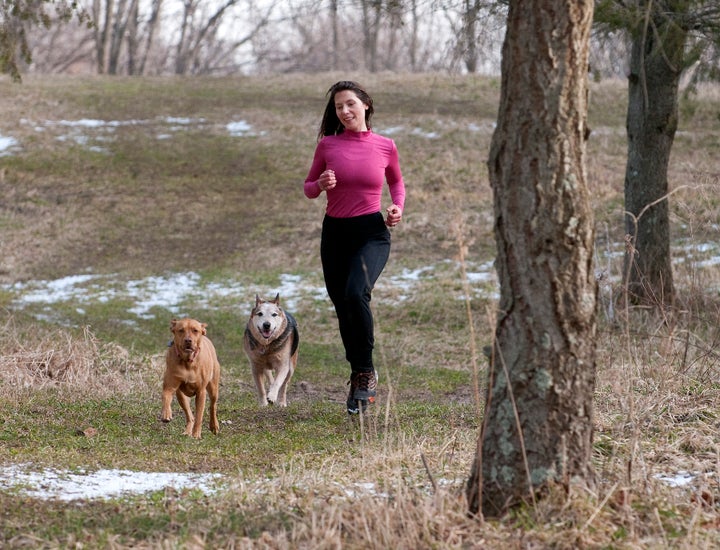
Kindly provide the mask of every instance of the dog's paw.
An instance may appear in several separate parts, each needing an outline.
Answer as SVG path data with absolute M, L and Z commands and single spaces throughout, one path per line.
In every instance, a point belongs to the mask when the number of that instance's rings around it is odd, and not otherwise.
M 172 416 L 168 417 L 159 416 L 158 419 L 159 420 L 164 423 L 168 423 L 172 420 Z
M 279 393 L 273 389 L 271 388 L 272 389 L 268 392 L 267 397 L 268 404 L 273 405 L 277 403 L 278 401 Z

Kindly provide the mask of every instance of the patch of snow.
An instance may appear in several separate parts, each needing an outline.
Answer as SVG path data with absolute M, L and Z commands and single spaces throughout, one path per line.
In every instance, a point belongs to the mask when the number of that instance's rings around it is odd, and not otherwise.
M 43 312 L 36 312 L 37 316 L 51 317 L 51 306 L 72 302 L 76 312 L 83 314 L 86 305 L 108 303 L 113 300 L 124 300 L 132 303 L 127 310 L 131 317 L 117 321 L 131 323 L 137 319 L 155 319 L 154 308 L 162 308 L 177 316 L 186 315 L 182 310 L 190 305 L 196 308 L 210 308 L 231 303 L 249 311 L 256 293 L 266 299 L 271 299 L 279 292 L 282 306 L 291 311 L 296 310 L 300 300 L 310 300 L 330 303 L 324 285 L 318 286 L 300 274 L 281 274 L 278 287 L 249 288 L 237 280 L 228 279 L 221 282 L 204 280 L 197 272 L 182 272 L 124 281 L 114 274 L 105 275 L 87 274 L 69 276 L 54 280 L 39 280 L 0 285 L 0 289 L 13 296 L 12 307 L 18 310 L 34 305 L 46 306 Z M 398 274 L 381 278 L 377 286 L 381 294 L 374 299 L 381 303 L 384 299 L 382 292 L 392 293 L 389 299 L 392 303 L 408 300 L 417 286 L 434 279 L 437 266 L 425 266 L 414 269 L 404 269 Z M 472 291 L 479 296 L 493 295 L 493 291 L 486 287 L 496 279 L 491 261 L 477 266 L 468 265 L 473 270 L 466 274 L 471 285 L 479 285 Z
M 10 154 L 11 149 L 18 146 L 18 142 L 13 138 L 0 135 L 0 156 L 5 156 Z
M 108 141 L 108 138 L 98 134 L 111 133 L 120 127 L 164 124 L 169 126 L 165 129 L 171 131 L 185 130 L 191 126 L 201 127 L 206 124 L 206 120 L 201 118 L 197 119 L 186 117 L 159 117 L 153 120 L 107 120 L 95 119 L 59 120 L 55 121 L 47 120 L 39 124 L 33 122 L 27 119 L 21 119 L 21 123 L 31 125 L 36 132 L 44 132 L 49 128 L 68 128 L 68 134 L 56 136 L 57 140 L 63 142 L 72 142 L 87 148 L 92 152 L 108 153 L 108 150 L 92 144 L 91 140 Z M 228 123 L 225 127 L 231 136 L 236 137 L 254 136 L 258 135 L 247 121 L 241 120 Z M 16 139 L 0 135 L 0 156 L 11 155 L 11 149 L 19 145 Z M 170 132 L 159 132 L 156 139 L 165 140 L 173 136 Z M 89 136 L 86 132 L 92 132 Z
M 345 487 L 344 490 L 345 494 L 350 498 L 354 498 L 366 495 L 378 497 L 386 499 L 389 498 L 389 494 L 384 492 L 378 492 L 375 484 L 370 482 L 356 482 L 349 487 Z
M 197 289 L 200 278 L 198 274 L 192 272 L 174 274 L 167 277 L 156 276 L 128 282 L 126 288 L 128 293 L 136 298 L 135 306 L 128 310 L 140 318 L 151 319 L 155 317 L 148 312 L 154 307 L 164 307 L 177 314 L 181 299 L 191 294 Z
M 402 132 L 405 129 L 401 126 L 393 126 L 395 127 L 390 127 L 383 129 L 378 130 L 378 133 L 382 135 L 389 136 L 396 135 Z
M 698 474 L 685 471 L 680 471 L 673 475 L 657 474 L 655 478 L 672 487 L 683 487 L 692 483 L 698 476 Z
M 87 292 L 83 289 L 76 289 L 77 285 L 83 284 L 96 278 L 96 276 L 90 275 L 74 275 L 51 281 L 46 281 L 19 283 L 10 286 L 10 289 L 22 292 L 26 289 L 31 289 L 30 291 L 22 293 L 22 301 L 26 303 L 56 303 L 70 300 L 71 299 L 80 299 Z M 34 286 L 40 287 L 33 289 L 30 288 Z
M 417 135 L 429 139 L 436 139 L 440 137 L 440 135 L 438 132 L 434 132 L 424 131 L 423 129 L 419 128 L 414 128 L 412 132 L 413 135 Z
M 244 120 L 234 121 L 227 124 L 226 128 L 230 135 L 234 137 L 239 137 L 251 135 L 255 135 L 252 130 L 252 126 Z
M 11 465 L 0 468 L 0 488 L 17 490 L 31 497 L 40 499 L 68 501 L 79 500 L 109 499 L 161 490 L 167 487 L 178 489 L 197 489 L 207 494 L 217 491 L 217 484 L 223 480 L 224 475 L 211 473 L 203 474 L 147 472 L 125 470 L 107 469 L 90 472 L 83 471 L 71 472 L 52 469 L 43 469 L 35 472 L 28 465 Z

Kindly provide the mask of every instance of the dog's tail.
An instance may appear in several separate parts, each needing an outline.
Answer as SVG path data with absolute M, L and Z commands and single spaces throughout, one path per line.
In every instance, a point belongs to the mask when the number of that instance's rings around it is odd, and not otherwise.
M 286 319 L 287 317 L 289 327 L 292 331 L 292 339 L 291 356 L 295 354 L 298 348 L 299 344 L 299 335 L 298 326 L 296 321 L 294 317 L 289 312 L 285 311 Z

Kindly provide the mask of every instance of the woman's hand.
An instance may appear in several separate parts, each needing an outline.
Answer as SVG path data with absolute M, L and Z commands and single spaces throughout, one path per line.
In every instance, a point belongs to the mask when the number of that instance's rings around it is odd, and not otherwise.
M 336 185 L 336 181 L 335 174 L 333 170 L 328 169 L 322 173 L 317 181 L 317 185 L 321 191 L 327 191 L 333 189 Z
M 394 204 L 386 209 L 387 215 L 385 223 L 389 227 L 393 227 L 397 225 L 401 221 L 402 217 L 402 212 L 401 208 L 397 205 Z

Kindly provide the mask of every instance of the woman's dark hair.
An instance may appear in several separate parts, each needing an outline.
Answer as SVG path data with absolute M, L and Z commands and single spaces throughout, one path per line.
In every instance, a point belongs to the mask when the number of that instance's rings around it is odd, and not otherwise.
M 338 92 L 345 91 L 351 91 L 355 93 L 359 100 L 368 106 L 365 112 L 365 122 L 368 128 L 371 128 L 371 117 L 374 112 L 373 101 L 369 94 L 357 83 L 352 81 L 339 81 L 330 87 L 326 95 L 328 96 L 328 102 L 325 109 L 318 134 L 318 142 L 325 136 L 334 135 L 342 133 L 344 129 L 342 124 L 337 116 L 335 106 L 335 96 Z

